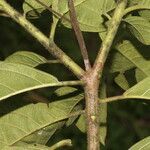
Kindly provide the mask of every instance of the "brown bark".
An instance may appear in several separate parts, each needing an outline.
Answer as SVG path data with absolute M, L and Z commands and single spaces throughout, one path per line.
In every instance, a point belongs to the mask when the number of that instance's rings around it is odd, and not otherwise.
M 86 106 L 86 113 L 87 121 L 86 119 L 87 127 L 87 139 L 88 144 L 87 149 L 90 150 L 98 150 L 100 149 L 99 138 L 99 109 L 98 94 L 99 82 L 98 75 L 97 73 L 93 73 L 93 71 L 89 72 L 84 76 L 85 85 L 86 84 L 84 88 L 85 92 Z

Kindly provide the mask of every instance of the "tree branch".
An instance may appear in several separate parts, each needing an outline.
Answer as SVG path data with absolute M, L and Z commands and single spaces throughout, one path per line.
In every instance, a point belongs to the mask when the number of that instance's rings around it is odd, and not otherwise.
M 110 20 L 111 22 L 109 26 L 108 27 L 107 33 L 105 39 L 106 40 L 103 40 L 102 44 L 96 59 L 94 65 L 94 70 L 99 73 L 102 73 L 104 65 L 104 64 L 106 60 L 112 44 L 116 34 L 119 26 L 121 22 L 127 2 L 127 0 L 119 0 L 118 4 L 114 12 L 114 14 L 111 20 Z
M 85 43 L 81 30 L 80 31 L 79 25 L 76 14 L 73 0 L 69 0 L 68 3 L 69 10 L 70 14 L 71 23 L 73 28 L 75 32 L 76 37 L 78 41 L 81 52 L 84 62 L 86 70 L 90 69 L 91 67 L 90 63 L 87 49 Z
M 0 4 L 1 6 L 3 11 L 5 12 L 14 20 L 30 33 L 30 34 L 40 42 L 52 55 L 58 59 L 68 68 L 79 78 L 81 78 L 83 76 L 84 72 L 84 70 L 78 65 L 67 55 L 52 41 L 49 44 L 49 39 L 38 29 L 33 25 L 23 16 L 9 5 L 6 1 L 2 0 L 0 0 Z

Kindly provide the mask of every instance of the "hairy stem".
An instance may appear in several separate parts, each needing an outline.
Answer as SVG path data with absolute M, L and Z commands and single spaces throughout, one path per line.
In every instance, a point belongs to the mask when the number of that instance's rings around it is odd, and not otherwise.
M 93 71 L 89 71 L 84 77 L 85 82 L 86 84 L 84 88 L 85 93 L 86 107 L 86 112 L 87 134 L 88 150 L 99 150 L 99 106 L 98 95 L 98 91 L 99 83 L 98 74 L 94 74 Z
M 78 65 L 67 55 L 56 45 L 53 41 L 49 42 L 49 39 L 38 29 L 30 23 L 27 19 L 14 9 L 6 2 L 4 0 L 0 0 L 0 5 L 2 6 L 2 10 L 5 12 L 14 20 L 30 33 L 30 34 L 40 42 L 52 55 L 58 59 L 68 68 L 79 78 L 83 76 L 84 72 L 84 70 Z
M 83 78 L 83 80 L 85 83 L 85 92 L 86 106 L 87 126 L 88 146 L 88 150 L 100 150 L 99 139 L 99 117 L 100 119 L 99 108 L 98 94 L 99 82 L 99 75 L 101 78 L 102 74 L 101 76 L 104 66 L 104 64 L 105 62 L 111 47 L 113 41 L 117 32 L 119 26 L 122 19 L 127 2 L 127 0 L 119 0 L 118 4 L 114 12 L 114 14 L 111 20 L 111 22 L 108 28 L 107 34 L 105 40 L 103 41 L 100 49 L 94 64 L 93 68 L 87 72 L 86 73 Z
M 127 0 L 119 0 L 118 4 L 115 10 L 109 26 L 108 27 L 107 33 L 105 39 L 104 41 L 103 39 L 103 41 L 98 54 L 96 60 L 94 64 L 94 70 L 99 72 L 100 74 L 103 70 L 104 64 L 106 60 L 112 44 L 116 34 L 119 26 L 121 22 L 127 2 Z
M 83 36 L 81 31 L 79 27 L 79 25 L 76 14 L 74 5 L 74 1 L 73 0 L 69 0 L 68 3 L 70 15 L 71 23 L 73 28 L 75 32 L 75 34 L 77 38 L 81 52 L 83 59 L 86 70 L 90 69 L 91 67 L 89 59 L 87 50 Z

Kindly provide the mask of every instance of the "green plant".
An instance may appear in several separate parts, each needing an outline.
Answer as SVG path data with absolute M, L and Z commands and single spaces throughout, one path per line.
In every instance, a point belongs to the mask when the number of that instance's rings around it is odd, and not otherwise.
M 107 119 L 107 103 L 120 100 L 141 99 L 150 100 L 150 62 L 145 55 L 146 51 L 146 45 L 150 45 L 150 22 L 149 18 L 150 0 L 120 0 L 116 1 L 112 0 L 104 1 L 94 0 L 60 0 L 47 0 L 43 2 L 39 0 L 25 0 L 23 4 L 24 15 L 22 15 L 11 6 L 5 0 L 1 0 L 0 3 L 1 16 L 10 17 L 14 20 L 26 30 L 38 41 L 43 45 L 48 52 L 54 56 L 57 60 L 48 60 L 42 56 L 31 52 L 24 51 L 15 53 L 0 62 L 0 100 L 5 102 L 0 106 L 3 113 L 0 120 L 1 131 L 0 140 L 1 149 L 55 149 L 65 145 L 71 146 L 70 140 L 64 140 L 50 147 L 46 146 L 47 142 L 56 131 L 66 125 L 68 126 L 74 123 L 82 131 L 87 133 L 87 150 L 100 150 L 100 143 L 105 145 L 105 141 L 107 129 L 106 123 Z M 80 47 L 85 69 L 84 69 L 72 59 L 61 49 L 55 43 L 55 34 L 58 24 L 62 24 L 69 29 L 70 27 L 75 31 L 76 37 Z M 66 66 L 76 77 L 76 81 L 59 81 L 55 76 L 40 70 L 37 66 L 48 63 L 54 63 L 53 69 L 56 63 L 60 63 Z M 91 58 L 88 53 L 84 39 L 81 31 L 86 32 L 97 32 L 100 38 L 101 44 L 95 60 L 91 64 Z M 53 13 L 52 17 L 53 21 L 50 27 L 49 39 L 38 29 L 26 19 L 32 19 L 39 18 L 43 11 L 47 10 Z M 108 97 L 107 91 L 109 84 L 105 80 L 109 77 L 126 92 L 118 96 Z M 21 94 L 21 99 L 26 99 L 18 104 L 14 103 L 10 106 L 6 99 L 23 92 L 28 92 L 25 96 Z M 31 91 L 32 90 L 50 87 L 48 94 L 52 101 L 50 101 Z M 39 103 L 35 104 L 26 102 L 27 99 L 33 99 L 39 102 L 43 102 L 48 104 Z M 128 73 L 134 73 L 132 80 Z M 105 60 L 110 56 L 110 62 Z M 84 104 L 83 99 L 85 99 L 85 109 Z M 85 121 L 87 126 L 85 131 Z M 75 88 L 70 86 L 78 86 Z

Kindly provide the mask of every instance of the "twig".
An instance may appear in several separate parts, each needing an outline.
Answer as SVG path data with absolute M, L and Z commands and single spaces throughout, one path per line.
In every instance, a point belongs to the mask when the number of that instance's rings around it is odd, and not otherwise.
M 57 143 L 52 146 L 51 146 L 49 150 L 55 150 L 64 146 L 72 146 L 72 143 L 70 139 L 66 139 L 64 140 L 63 140 Z
M 124 12 L 127 2 L 127 0 L 120 0 L 118 3 L 118 5 L 115 10 L 114 14 L 111 20 L 110 20 L 111 22 L 108 28 L 107 33 L 105 39 L 104 41 L 103 39 L 103 41 L 98 54 L 94 64 L 94 70 L 99 73 L 101 73 L 103 70 L 104 64 L 108 55 L 109 52 L 114 39 L 117 32 L 119 26 L 121 22 L 123 15 L 124 17 Z
M 36 1 L 43 6 L 49 11 L 55 15 L 55 16 L 65 20 L 70 23 L 70 20 L 61 14 L 49 7 L 45 4 L 39 0 L 34 0 Z
M 79 25 L 76 14 L 73 0 L 69 0 L 68 3 L 70 15 L 71 23 L 76 35 L 76 37 L 78 41 L 81 52 L 84 62 L 86 70 L 90 69 L 91 67 L 89 59 L 87 50 L 83 36 L 81 31 L 79 27 Z
M 79 78 L 81 78 L 83 76 L 84 72 L 84 70 L 78 65 L 67 55 L 56 45 L 53 41 L 49 42 L 49 39 L 38 29 L 33 25 L 23 16 L 13 8 L 5 1 L 4 0 L 0 0 L 0 5 L 2 6 L 2 10 L 5 12 L 14 20 L 30 33 L 33 37 L 39 41 L 52 55 L 58 59 L 69 69 Z
M 137 100 L 138 99 L 142 99 L 146 100 L 150 101 L 150 100 L 148 97 L 147 99 L 143 97 L 143 98 L 142 97 L 140 98 L 138 97 L 140 96 L 129 96 L 119 95 L 121 96 L 116 96 L 110 97 L 103 99 L 99 99 L 99 103 L 106 103 L 119 101 L 124 100 L 131 100 L 136 99 Z

